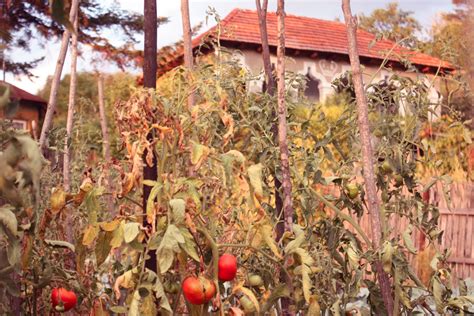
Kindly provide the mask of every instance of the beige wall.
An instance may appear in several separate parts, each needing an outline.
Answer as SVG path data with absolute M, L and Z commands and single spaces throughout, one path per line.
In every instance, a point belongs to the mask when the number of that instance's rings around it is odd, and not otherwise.
M 320 81 L 320 95 L 321 101 L 334 92 L 330 82 L 351 68 L 349 62 L 337 61 L 316 57 L 317 58 L 303 57 L 287 57 L 286 70 L 288 71 L 304 75 L 308 74 L 308 68 L 311 75 Z M 260 75 L 257 80 L 253 80 L 248 83 L 250 91 L 261 91 L 263 80 L 263 66 L 261 54 L 254 50 L 234 50 L 234 57 L 238 59 L 244 67 L 256 76 Z M 391 74 L 386 70 L 382 70 L 377 73 L 378 67 L 371 65 L 364 65 L 364 80 L 367 85 L 371 79 L 375 82 L 380 81 Z M 440 107 L 436 105 L 440 101 L 438 96 L 437 89 L 440 80 L 435 80 L 434 84 L 430 92 L 430 99 L 437 113 L 440 113 Z M 419 79 L 424 80 L 428 85 L 433 79 L 432 75 L 427 76 L 411 72 L 403 72 L 397 71 L 398 74 L 415 79 L 420 75 Z M 276 64 L 276 56 L 271 54 L 271 62 Z M 399 111 L 403 114 L 405 111 L 402 106 Z

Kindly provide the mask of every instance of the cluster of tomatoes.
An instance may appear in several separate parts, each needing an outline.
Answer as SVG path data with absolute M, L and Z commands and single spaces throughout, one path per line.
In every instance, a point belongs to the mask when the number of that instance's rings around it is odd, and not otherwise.
M 211 280 L 201 275 L 196 277 L 194 276 L 187 277 L 182 284 L 183 293 L 186 299 L 190 304 L 199 305 L 207 303 L 216 295 L 216 284 Z M 77 297 L 75 293 L 64 288 L 53 288 L 51 295 L 52 304 L 54 309 L 59 312 L 64 312 L 72 309 L 77 303 Z M 218 265 L 218 276 L 219 280 L 224 282 L 233 280 L 235 278 L 237 271 L 237 261 L 236 257 L 230 254 L 224 254 L 219 258 Z
M 208 303 L 216 294 L 216 287 L 215 283 L 204 276 L 196 276 L 187 277 L 182 284 L 183 293 L 186 299 L 190 304 L 197 305 Z M 224 254 L 219 258 L 218 265 L 218 276 L 219 280 L 224 282 L 233 280 L 235 278 L 237 271 L 237 261 L 236 257 L 230 254 Z

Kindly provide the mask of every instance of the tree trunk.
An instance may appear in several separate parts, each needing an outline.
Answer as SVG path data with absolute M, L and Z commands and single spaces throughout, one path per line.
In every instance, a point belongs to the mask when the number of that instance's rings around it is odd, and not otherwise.
M 278 37 L 277 60 L 277 81 L 278 103 L 278 140 L 280 151 L 283 194 L 283 211 L 286 231 L 291 231 L 293 222 L 292 188 L 289 164 L 289 155 L 287 135 L 287 124 L 286 117 L 287 113 L 285 99 L 285 21 L 284 0 L 278 0 L 278 6 L 277 10 L 278 20 Z
M 64 147 L 63 168 L 63 186 L 65 191 L 69 192 L 71 188 L 71 178 L 70 180 L 71 173 L 70 168 L 71 170 L 70 162 L 71 164 L 71 137 L 73 128 L 74 118 L 75 105 L 76 101 L 77 79 L 77 68 L 78 46 L 77 36 L 78 28 L 78 20 L 77 13 L 74 17 L 73 27 L 76 34 L 72 34 L 71 49 L 71 69 L 69 91 L 69 97 L 67 118 L 66 127 L 66 134 Z
M 349 50 L 349 54 L 352 71 L 353 81 L 356 97 L 358 119 L 362 148 L 363 173 L 368 204 L 367 205 L 371 220 L 373 244 L 374 249 L 380 249 L 382 237 L 382 224 L 380 216 L 380 207 L 375 180 L 373 152 L 370 140 L 370 135 L 368 113 L 368 104 L 363 83 L 362 73 L 360 63 L 357 44 L 357 23 L 356 18 L 352 16 L 350 5 L 350 0 L 343 0 L 342 5 L 347 31 Z M 393 298 L 391 292 L 391 284 L 387 273 L 384 272 L 381 261 L 375 263 L 383 300 L 389 316 L 393 315 Z
M 268 39 L 267 25 L 266 21 L 268 5 L 268 0 L 263 0 L 263 6 L 260 2 L 260 0 L 256 0 L 256 5 L 259 22 L 259 26 L 262 45 L 262 56 L 265 75 L 266 91 L 270 96 L 274 96 L 276 84 L 271 63 Z M 281 181 L 274 175 L 275 197 L 275 212 L 276 218 L 280 219 L 284 218 L 282 213 L 283 207 L 283 202 L 280 195 Z M 284 221 L 279 220 L 276 226 L 276 240 L 279 241 L 284 233 Z M 278 141 L 278 128 L 277 123 L 274 123 L 272 127 L 273 139 L 276 144 Z M 275 111 L 272 115 L 276 116 Z
M 263 5 L 261 5 L 260 0 L 256 0 L 256 4 L 259 21 L 259 26 L 262 45 L 262 53 L 263 63 L 265 74 L 266 79 L 267 91 L 269 95 L 273 96 L 275 92 L 275 86 L 276 86 L 271 63 L 270 56 L 268 38 L 267 25 L 266 21 L 268 4 L 268 0 L 263 0 Z
M 39 146 L 42 151 L 45 147 L 46 146 L 48 134 L 51 127 L 54 114 L 56 108 L 58 91 L 61 77 L 62 71 L 68 48 L 69 40 L 71 35 L 69 30 L 65 29 L 62 38 L 60 51 L 57 62 L 53 78 L 51 84 L 51 89 L 47 109 L 44 120 L 40 136 Z M 70 22 L 74 24 L 74 18 L 77 14 L 78 6 L 80 0 L 72 0 L 70 12 L 69 17 Z
M 189 4 L 188 0 L 181 0 L 181 9 L 183 32 L 184 59 L 184 64 L 188 72 L 187 76 L 190 84 L 191 82 L 192 76 L 191 74 L 193 67 L 192 37 L 192 32 L 190 23 L 189 8 Z M 191 108 L 193 107 L 195 102 L 194 99 L 194 93 L 190 90 L 188 98 L 188 107 Z
M 156 0 L 144 0 L 144 62 L 143 69 L 144 87 L 149 88 L 156 89 L 157 69 L 157 11 Z M 155 153 L 153 153 L 153 164 L 151 167 L 146 163 L 144 164 L 143 173 L 143 179 L 156 181 L 157 177 L 157 162 Z M 146 218 L 146 211 L 147 201 L 151 191 L 151 187 L 149 186 L 143 185 L 143 198 L 142 202 L 144 217 L 144 225 L 150 227 L 152 223 L 147 223 Z M 146 267 L 153 271 L 157 271 L 157 262 L 155 253 L 150 252 L 150 259 L 147 260 Z M 150 132 L 147 137 L 149 141 L 153 141 L 153 136 Z M 146 161 L 147 149 L 143 154 L 143 161 Z
M 110 172 L 111 159 L 110 142 L 106 114 L 105 109 L 104 98 L 103 77 L 100 73 L 98 76 L 98 100 L 99 110 L 100 122 L 102 133 L 102 140 L 104 160 L 104 165 L 103 170 L 106 183 L 106 188 L 108 193 L 112 193 L 114 188 L 111 177 Z M 107 206 L 108 210 L 113 216 L 115 215 L 113 198 L 113 194 L 107 194 Z

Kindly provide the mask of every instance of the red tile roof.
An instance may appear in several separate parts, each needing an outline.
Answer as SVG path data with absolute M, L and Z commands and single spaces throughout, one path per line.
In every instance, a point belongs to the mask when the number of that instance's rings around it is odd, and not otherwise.
M 6 84 L 11 87 L 10 88 L 10 96 L 18 100 L 22 100 L 29 101 L 37 103 L 39 103 L 43 106 L 47 104 L 47 101 L 36 95 L 34 95 L 9 83 L 2 81 L 0 81 L 1 84 Z
M 285 43 L 287 48 L 306 51 L 333 53 L 348 55 L 348 45 L 346 27 L 343 23 L 287 14 L 285 20 L 286 38 Z M 387 59 L 399 62 L 401 56 L 410 60 L 413 64 L 438 68 L 453 69 L 450 64 L 435 57 L 403 48 L 388 40 L 379 40 L 371 47 L 371 43 L 375 39 L 375 35 L 359 29 L 357 35 L 358 47 L 360 56 L 383 60 L 389 51 L 392 50 L 391 56 Z M 221 21 L 222 31 L 220 40 L 240 43 L 261 44 L 257 12 L 251 10 L 235 9 Z M 276 13 L 268 12 L 267 17 L 267 25 L 269 42 L 270 46 L 277 46 L 277 18 Z M 208 35 L 213 36 L 216 31 L 216 26 L 193 40 L 193 47 L 197 47 Z M 178 56 L 183 55 L 181 51 Z

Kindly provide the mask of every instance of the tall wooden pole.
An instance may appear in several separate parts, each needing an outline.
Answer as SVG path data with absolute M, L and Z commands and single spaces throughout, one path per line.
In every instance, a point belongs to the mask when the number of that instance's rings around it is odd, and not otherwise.
M 285 226 L 285 231 L 291 231 L 293 222 L 293 212 L 291 175 L 289 165 L 289 155 L 287 133 L 287 122 L 286 118 L 287 112 L 285 98 L 285 21 L 284 0 L 278 0 L 277 14 L 278 16 L 278 36 L 277 59 L 277 85 L 278 107 L 278 140 L 280 151 L 280 156 L 282 177 L 283 199 L 283 210 Z
M 147 88 L 156 89 L 157 71 L 157 5 L 156 0 L 144 0 L 144 58 L 143 71 L 144 87 Z M 156 181 L 157 177 L 157 162 L 155 153 L 153 153 L 153 165 L 149 166 L 146 162 L 143 169 L 143 179 Z M 149 197 L 151 190 L 150 186 L 143 185 L 143 199 L 142 201 L 143 213 L 146 214 L 147 201 Z M 150 258 L 146 263 L 146 267 L 156 272 L 157 264 L 156 255 L 150 253 Z M 150 133 L 147 137 L 149 141 L 153 141 L 153 135 Z M 144 216 L 144 224 L 151 227 L 152 223 L 146 223 L 146 216 Z M 143 154 L 143 161 L 146 161 L 147 149 Z
M 58 57 L 54 74 L 51 85 L 51 89 L 47 108 L 40 136 L 39 144 L 42 151 L 46 145 L 49 132 L 51 128 L 52 122 L 56 109 L 57 101 L 57 97 L 62 71 L 68 48 L 71 32 L 67 29 L 65 29 L 62 38 L 60 51 Z M 74 18 L 77 13 L 79 2 L 81 0 L 72 0 L 70 12 L 69 17 L 70 22 L 74 24 Z
M 104 164 L 104 176 L 106 183 L 106 188 L 109 193 L 113 192 L 114 187 L 112 181 L 110 172 L 111 162 L 112 156 L 111 158 L 110 140 L 107 121 L 106 113 L 105 108 L 104 85 L 104 78 L 102 74 L 98 74 L 98 94 L 99 116 L 102 134 L 102 141 Z M 109 194 L 106 199 L 107 206 L 107 210 L 112 214 L 110 215 L 115 215 L 113 196 Z
M 262 57 L 266 80 L 267 90 L 268 94 L 273 96 L 275 92 L 275 86 L 276 86 L 271 63 L 268 39 L 267 24 L 267 18 L 268 0 L 263 0 L 263 4 L 261 4 L 260 0 L 256 0 L 256 4 L 259 23 L 260 34 L 262 45 Z
M 183 36 L 184 58 L 184 64 L 187 70 L 187 74 L 189 82 L 191 83 L 192 76 L 191 74 L 193 67 L 192 37 L 192 32 L 190 23 L 189 4 L 189 0 L 181 0 L 181 12 L 182 18 Z M 194 93 L 190 90 L 188 98 L 188 107 L 191 108 L 194 106 Z
M 352 71 L 352 75 L 356 98 L 358 118 L 358 124 L 362 147 L 362 153 L 363 171 L 367 200 L 367 205 L 371 220 L 371 224 L 373 243 L 374 249 L 380 249 L 382 237 L 382 224 L 380 212 L 380 203 L 377 194 L 374 166 L 374 161 L 372 145 L 370 140 L 370 136 L 368 113 L 368 104 L 363 83 L 362 72 L 360 64 L 357 42 L 357 19 L 351 14 L 350 0 L 342 0 L 342 8 L 344 15 L 347 31 L 349 55 Z M 381 262 L 377 261 L 375 266 L 383 300 L 389 316 L 393 315 L 393 299 L 391 291 L 391 283 L 387 273 L 383 269 Z
M 71 178 L 71 138 L 74 122 L 74 115 L 76 99 L 77 81 L 77 68 L 78 46 L 77 31 L 78 33 L 78 18 L 76 13 L 74 18 L 73 27 L 75 34 L 72 34 L 71 49 L 71 67 L 69 91 L 69 97 L 67 117 L 66 126 L 66 134 L 64 147 L 63 168 L 63 186 L 65 191 L 69 192 L 71 188 Z

